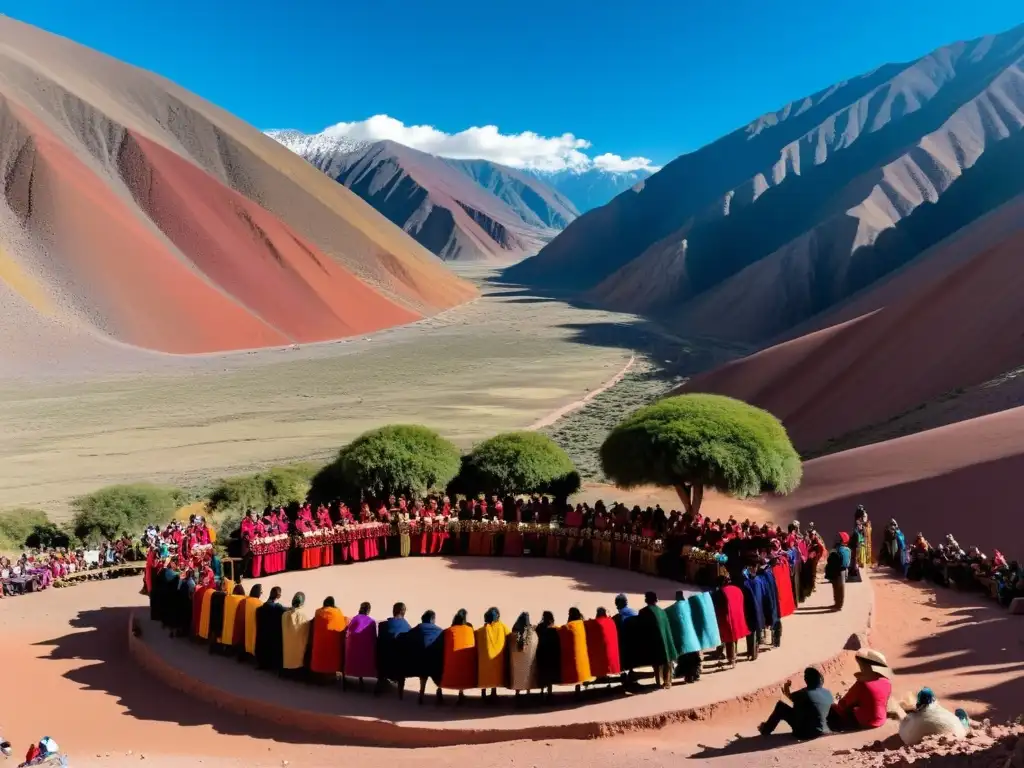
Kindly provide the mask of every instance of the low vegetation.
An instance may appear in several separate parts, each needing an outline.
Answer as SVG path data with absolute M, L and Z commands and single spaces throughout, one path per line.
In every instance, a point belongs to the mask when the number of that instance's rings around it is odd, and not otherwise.
M 110 486 L 73 500 L 71 505 L 74 512 L 71 525 L 74 536 L 83 543 L 93 545 L 104 539 L 111 539 L 125 534 L 138 535 L 150 524 L 164 525 L 171 520 L 175 512 L 187 499 L 187 493 L 177 488 L 140 483 L 136 484 Z
M 388 425 L 362 434 L 341 450 L 330 472 L 341 481 L 342 487 L 358 488 L 377 498 L 385 498 L 391 495 L 405 494 L 410 497 L 419 497 L 432 490 L 445 489 L 461 469 L 460 451 L 455 445 L 429 428 L 417 425 Z
M 626 416 L 662 397 L 683 379 L 671 376 L 643 361 L 639 361 L 616 385 L 595 397 L 580 409 L 570 413 L 542 431 L 553 439 L 568 454 L 585 482 L 607 482 L 600 464 L 598 453 L 601 445 L 612 429 Z
M 801 461 L 780 421 L 768 412 L 732 398 L 707 394 L 687 394 L 668 398 L 637 411 L 614 428 L 600 448 L 600 458 L 604 472 L 617 485 L 627 488 L 649 485 L 675 489 L 687 511 L 699 512 L 705 489 L 710 488 L 740 498 L 753 496 L 768 492 L 787 494 L 799 485 L 802 473 Z
M 483 494 L 501 496 L 540 493 L 564 499 L 580 489 L 580 476 L 568 454 L 548 436 L 535 432 L 521 431 L 500 434 L 481 443 L 462 459 L 462 468 L 451 488 L 468 496 Z

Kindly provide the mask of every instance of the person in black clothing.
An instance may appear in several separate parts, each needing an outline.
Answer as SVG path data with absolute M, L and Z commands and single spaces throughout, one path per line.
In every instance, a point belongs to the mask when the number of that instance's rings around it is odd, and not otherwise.
M 769 718 L 757 728 L 764 737 L 772 734 L 781 721 L 789 724 L 795 738 L 803 740 L 816 738 L 829 732 L 827 721 L 829 711 L 834 702 L 833 694 L 825 688 L 823 676 L 816 668 L 809 667 L 803 672 L 806 688 L 793 692 L 789 681 L 784 685 L 783 694 L 793 703 L 778 702 Z

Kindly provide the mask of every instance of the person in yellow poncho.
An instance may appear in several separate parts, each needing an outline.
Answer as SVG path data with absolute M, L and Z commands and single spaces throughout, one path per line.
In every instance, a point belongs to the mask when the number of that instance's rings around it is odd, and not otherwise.
M 245 590 L 241 584 L 236 584 L 232 593 L 225 598 L 222 625 L 220 629 L 220 644 L 231 648 L 237 641 L 235 635 L 237 613 L 245 598 Z
M 283 673 L 287 676 L 299 676 L 304 671 L 308 656 L 311 624 L 308 617 L 302 609 L 305 602 L 305 594 L 297 591 L 292 600 L 291 608 L 282 613 L 283 660 Z
M 476 630 L 476 642 L 478 666 L 478 684 L 482 690 L 481 697 L 486 699 L 488 687 L 490 688 L 492 698 L 497 695 L 497 687 L 508 687 L 508 673 L 506 661 L 506 650 L 507 640 L 510 630 L 500 619 L 500 611 L 495 607 L 491 607 L 484 614 L 485 625 Z
M 198 631 L 198 636 L 204 640 L 208 640 L 210 635 L 211 606 L 214 594 L 217 590 L 213 588 L 205 590 L 202 596 L 202 600 L 200 617 Z
M 239 611 L 244 614 L 243 651 L 247 656 L 255 657 L 257 624 L 256 617 L 256 611 L 262 604 L 262 584 L 255 584 L 250 590 L 249 595 L 245 600 Z
M 567 623 L 563 626 L 558 628 L 561 660 L 561 684 L 575 685 L 577 693 L 581 690 L 581 684 L 592 679 L 583 617 L 578 608 L 573 607 L 569 610 Z

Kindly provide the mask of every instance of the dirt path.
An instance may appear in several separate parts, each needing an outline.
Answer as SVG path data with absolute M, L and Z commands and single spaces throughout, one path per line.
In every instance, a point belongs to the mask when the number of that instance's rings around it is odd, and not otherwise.
M 588 402 L 617 384 L 633 367 L 636 361 L 636 356 L 632 355 L 624 367 L 613 377 L 598 388 L 589 392 L 585 396 L 554 411 L 529 426 L 527 430 L 539 430 L 551 425 L 567 415 L 585 406 Z

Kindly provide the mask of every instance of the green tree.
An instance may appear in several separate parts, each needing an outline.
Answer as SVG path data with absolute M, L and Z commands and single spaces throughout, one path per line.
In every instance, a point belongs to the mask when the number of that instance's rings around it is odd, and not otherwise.
M 45 512 L 36 509 L 17 508 L 0 512 L 0 549 L 20 549 L 26 545 L 28 539 L 36 527 L 49 524 L 49 520 Z
M 366 432 L 341 450 L 335 464 L 337 475 L 343 484 L 382 499 L 392 494 L 405 494 L 413 498 L 421 496 L 431 489 L 445 488 L 460 469 L 460 455 L 457 447 L 429 428 L 416 425 L 390 425 Z
M 210 494 L 209 509 L 218 520 L 217 525 L 218 537 L 226 540 L 239 525 L 242 517 L 251 509 L 261 512 L 267 507 L 283 507 L 303 503 L 309 494 L 312 480 L 319 470 L 317 465 L 305 462 L 273 467 L 264 471 L 226 478 L 219 481 Z
M 186 495 L 178 489 L 147 484 L 109 486 L 93 493 L 74 499 L 71 505 L 74 512 L 72 523 L 74 535 L 85 543 L 95 543 L 101 539 L 110 539 L 126 533 L 134 535 L 141 533 L 148 524 L 164 525 L 170 520 Z
M 669 398 L 635 412 L 613 429 L 601 447 L 600 456 L 604 473 L 617 485 L 628 488 L 647 484 L 675 488 L 686 511 L 699 512 L 705 488 L 711 488 L 738 498 L 754 496 L 767 492 L 786 494 L 798 487 L 802 472 L 801 461 L 780 421 L 768 412 L 732 398 L 707 394 L 688 394 Z
M 530 431 L 522 431 L 499 434 L 479 444 L 463 459 L 460 473 L 453 486 L 461 493 L 473 496 L 483 493 L 501 496 L 538 493 L 548 494 L 563 500 L 580 488 L 580 476 L 568 454 L 546 435 Z

